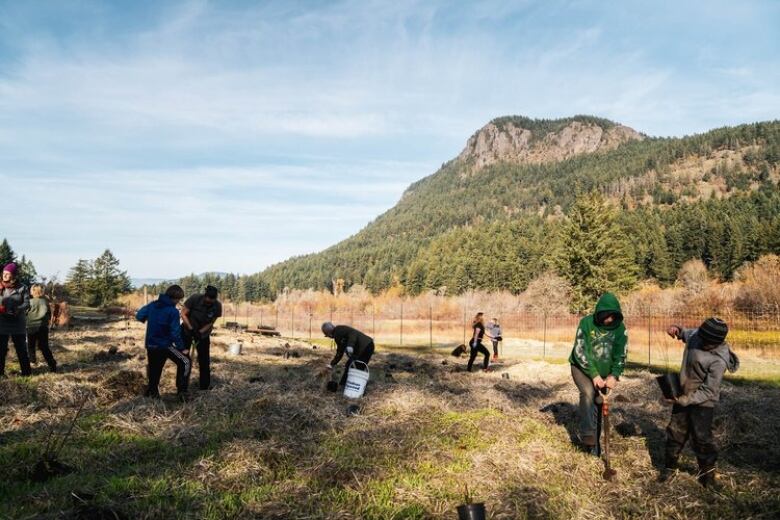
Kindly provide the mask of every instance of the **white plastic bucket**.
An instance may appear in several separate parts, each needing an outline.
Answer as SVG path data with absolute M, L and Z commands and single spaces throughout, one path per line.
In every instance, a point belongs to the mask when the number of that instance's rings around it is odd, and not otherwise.
M 229 353 L 236 356 L 241 355 L 242 351 L 242 343 L 238 342 L 229 345 Z
M 366 363 L 355 360 L 348 371 L 343 395 L 348 398 L 356 399 L 362 397 L 369 379 L 369 371 Z M 363 369 L 356 368 L 358 364 L 362 365 Z

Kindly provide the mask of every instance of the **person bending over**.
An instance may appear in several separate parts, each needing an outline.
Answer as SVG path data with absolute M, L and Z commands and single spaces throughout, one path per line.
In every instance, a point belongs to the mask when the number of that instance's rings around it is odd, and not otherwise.
M 211 384 L 210 357 L 210 337 L 215 321 L 222 316 L 222 304 L 218 300 L 218 288 L 208 285 L 203 294 L 193 295 L 186 300 L 181 311 L 182 325 L 182 335 L 185 348 L 190 350 L 194 341 L 199 369 L 199 389 L 208 390 Z
M 331 362 L 327 365 L 327 369 L 332 371 L 335 366 L 339 363 L 342 357 L 346 354 L 348 358 L 339 384 L 343 386 L 346 382 L 348 370 L 355 360 L 368 364 L 375 350 L 373 339 L 359 330 L 353 328 L 345 325 L 340 325 L 336 326 L 330 322 L 324 322 L 321 328 L 324 335 L 329 338 L 333 339 L 336 345 L 336 353 Z
M 189 350 L 185 346 L 181 336 L 180 315 L 176 307 L 184 296 L 183 289 L 177 285 L 172 285 L 166 289 L 165 293 L 159 295 L 158 299 L 142 307 L 136 314 L 136 320 L 146 324 L 145 344 L 147 351 L 147 364 L 148 386 L 144 396 L 155 398 L 159 398 L 159 383 L 166 360 L 171 359 L 177 366 L 176 382 L 177 392 L 181 400 L 185 400 L 191 368 L 191 361 L 189 357 Z

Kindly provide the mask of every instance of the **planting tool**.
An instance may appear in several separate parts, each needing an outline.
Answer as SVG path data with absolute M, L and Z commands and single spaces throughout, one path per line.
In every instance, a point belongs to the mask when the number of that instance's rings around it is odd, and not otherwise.
M 656 380 L 663 394 L 666 399 L 675 399 L 683 394 L 678 373 L 668 373 L 656 377 Z
M 604 457 L 605 469 L 602 475 L 605 480 L 610 481 L 618 474 L 611 466 L 609 442 L 610 431 L 609 420 L 609 411 L 608 394 L 609 390 L 604 387 L 601 391 L 603 394 L 601 408 L 601 413 L 603 422 L 604 438 L 604 447 L 603 451 Z

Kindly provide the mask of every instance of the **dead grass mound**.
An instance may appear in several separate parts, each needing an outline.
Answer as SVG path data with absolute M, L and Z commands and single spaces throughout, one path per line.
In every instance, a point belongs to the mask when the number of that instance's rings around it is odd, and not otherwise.
M 2 396 L 2 405 L 26 405 L 31 403 L 37 399 L 37 392 L 35 387 L 27 381 L 20 379 L 6 378 L 8 379 L 0 379 L 0 396 Z
M 112 373 L 104 380 L 102 385 L 108 396 L 114 400 L 138 396 L 142 394 L 146 384 L 146 376 L 139 371 L 122 369 Z

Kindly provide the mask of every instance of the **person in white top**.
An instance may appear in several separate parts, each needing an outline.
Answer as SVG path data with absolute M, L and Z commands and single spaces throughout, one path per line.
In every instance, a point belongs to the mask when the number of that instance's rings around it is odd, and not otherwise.
M 498 349 L 499 342 L 502 341 L 502 333 L 500 325 L 498 319 L 494 317 L 491 319 L 491 323 L 488 326 L 489 333 L 488 334 L 491 340 L 493 348 L 493 361 L 497 361 L 499 356 Z

